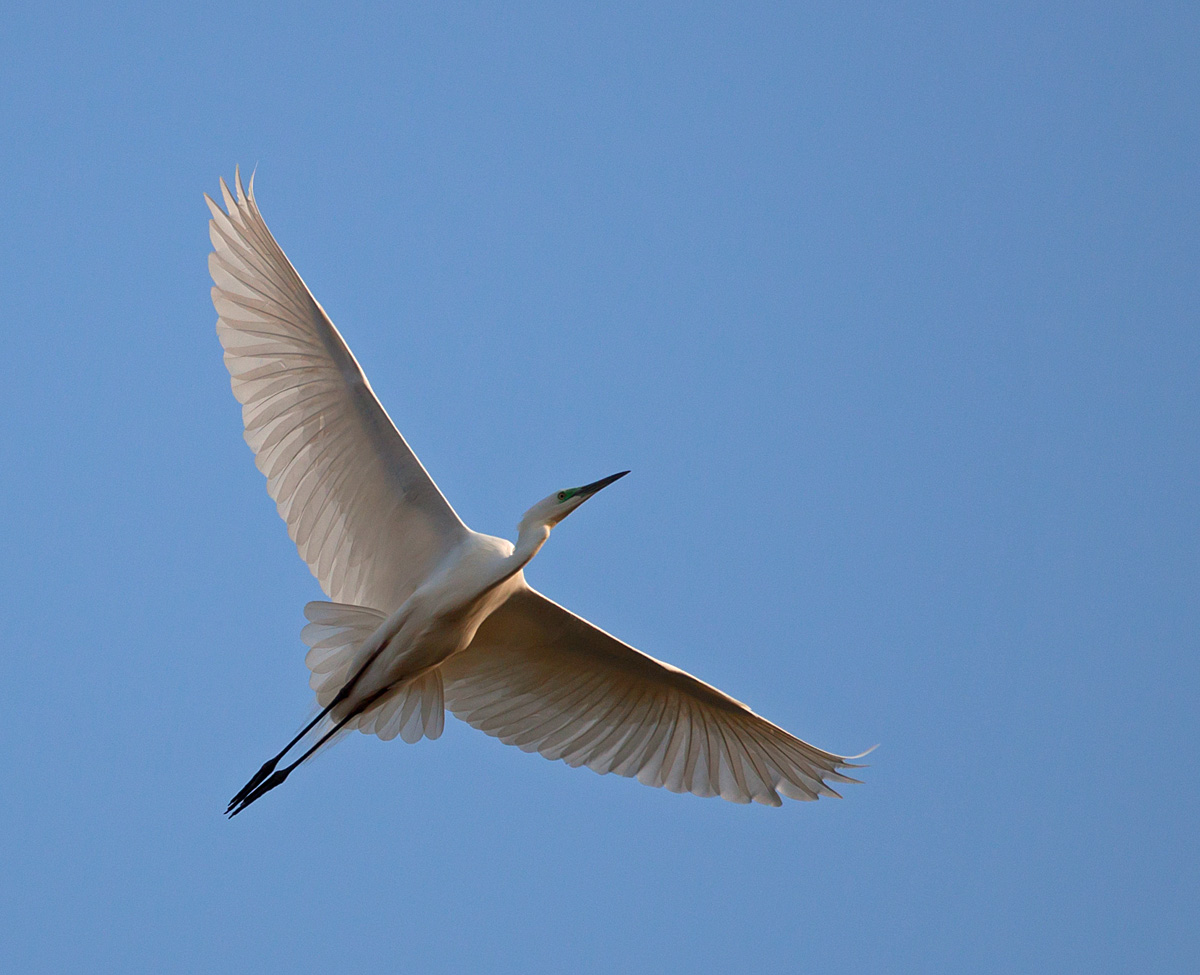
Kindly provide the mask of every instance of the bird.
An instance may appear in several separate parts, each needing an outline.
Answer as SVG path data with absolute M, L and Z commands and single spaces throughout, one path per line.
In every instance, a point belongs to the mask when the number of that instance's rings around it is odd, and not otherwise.
M 233 393 L 241 405 L 244 434 L 297 550 L 329 599 L 307 603 L 301 636 L 319 713 L 281 751 L 262 766 L 225 808 L 231 818 L 284 782 L 295 769 L 327 744 L 352 730 L 412 743 L 442 735 L 445 711 L 503 742 L 566 764 L 624 776 L 673 791 L 780 807 L 782 800 L 839 796 L 829 783 L 859 783 L 843 770 L 861 768 L 848 757 L 822 750 L 786 732 L 714 686 L 630 646 L 541 594 L 526 582 L 523 571 L 561 521 L 629 471 L 553 492 L 529 508 L 518 524 L 516 543 L 473 531 L 460 519 L 379 402 L 354 354 L 270 232 L 255 201 L 253 172 L 246 187 L 237 168 L 232 189 L 220 178 L 221 206 L 209 194 L 212 298 Z

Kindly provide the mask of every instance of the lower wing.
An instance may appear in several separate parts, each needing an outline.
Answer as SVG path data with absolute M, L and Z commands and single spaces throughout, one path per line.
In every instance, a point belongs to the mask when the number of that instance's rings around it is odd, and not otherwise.
M 856 767 L 847 758 L 821 750 L 793 736 L 715 688 L 620 641 L 528 587 L 517 592 L 483 624 L 470 648 L 442 665 L 446 704 L 457 717 L 504 742 L 604 774 L 610 771 L 654 786 L 736 801 L 781 805 L 780 795 L 801 801 L 839 795 L 825 782 L 858 782 L 838 770 Z

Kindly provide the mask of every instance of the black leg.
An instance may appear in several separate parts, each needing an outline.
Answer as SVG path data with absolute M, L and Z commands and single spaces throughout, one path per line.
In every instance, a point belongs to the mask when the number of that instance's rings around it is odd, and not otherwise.
M 340 689 L 331 703 L 327 706 L 273 758 L 264 764 L 238 793 L 228 803 L 226 814 L 245 801 L 249 795 L 257 789 L 275 769 L 284 756 L 325 717 L 338 705 L 347 698 L 365 671 L 374 661 L 382 650 L 382 645 L 363 664 L 349 681 Z
M 273 771 L 282 754 L 263 767 L 266 772 L 260 771 L 257 785 L 253 780 L 243 791 L 245 795 L 231 803 L 227 813 L 231 819 L 262 796 L 284 782 L 293 770 L 313 754 L 326 742 L 351 720 L 361 714 L 382 697 L 394 689 L 394 684 L 372 694 L 324 735 L 298 759 L 280 771 Z

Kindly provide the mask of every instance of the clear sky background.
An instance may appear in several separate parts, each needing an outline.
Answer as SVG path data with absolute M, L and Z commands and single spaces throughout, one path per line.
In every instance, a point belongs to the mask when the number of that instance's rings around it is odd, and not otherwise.
M 24 4 L 7 7 L 0 33 L 0 159 L 6 179 L 0 263 L 5 722 L 0 754 L 0 941 L 7 971 L 238 972 L 1194 972 L 1200 964 L 1197 812 L 1200 372 L 1198 172 L 1200 7 L 1192 3 L 688 4 Z M 258 201 L 278 239 L 346 336 L 392 416 L 468 525 L 511 538 L 522 511 L 552 490 L 630 467 L 633 473 L 563 525 L 527 572 L 533 585 L 637 646 L 713 682 L 803 738 L 844 754 L 881 744 L 846 798 L 770 809 L 676 795 L 523 754 L 450 719 L 443 739 L 411 746 L 352 736 L 232 823 L 220 816 L 228 798 L 309 712 L 301 608 L 321 593 L 291 545 L 247 450 L 213 326 L 203 200 L 236 165 L 257 168 Z

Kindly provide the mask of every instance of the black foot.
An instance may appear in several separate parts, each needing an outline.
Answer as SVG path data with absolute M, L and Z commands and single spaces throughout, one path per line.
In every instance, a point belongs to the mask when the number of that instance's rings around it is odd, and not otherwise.
M 247 795 L 236 808 L 232 808 L 228 813 L 230 818 L 238 814 L 259 798 L 285 781 L 292 770 L 292 766 L 274 773 L 264 782 Z
M 229 803 L 225 812 L 229 814 L 235 807 L 244 802 L 247 798 L 274 770 L 280 760 L 280 755 L 262 765 L 260 769 Z

